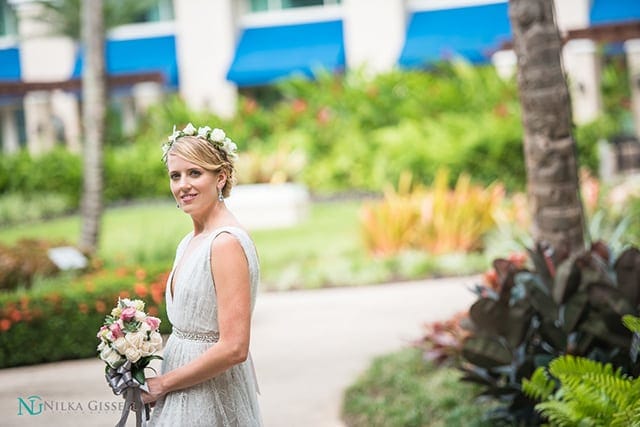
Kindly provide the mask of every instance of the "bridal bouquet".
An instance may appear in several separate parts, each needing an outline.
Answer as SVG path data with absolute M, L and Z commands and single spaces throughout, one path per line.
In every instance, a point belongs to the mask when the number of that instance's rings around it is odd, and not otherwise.
M 144 302 L 140 300 L 119 299 L 117 305 L 106 318 L 96 337 L 101 340 L 97 348 L 100 357 L 106 364 L 105 373 L 108 384 L 116 395 L 124 394 L 126 401 L 119 425 L 125 425 L 131 407 L 136 413 L 137 425 L 142 416 L 142 407 L 144 406 L 147 420 L 149 407 L 142 404 L 140 389 L 147 391 L 146 380 L 144 371 L 153 359 L 162 359 L 156 354 L 162 347 L 162 338 L 159 332 L 160 319 L 147 315 L 144 311 Z

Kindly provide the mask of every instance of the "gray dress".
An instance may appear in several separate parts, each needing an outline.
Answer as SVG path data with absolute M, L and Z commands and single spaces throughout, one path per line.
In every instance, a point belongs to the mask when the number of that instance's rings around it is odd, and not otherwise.
M 163 351 L 162 373 L 173 370 L 198 357 L 218 341 L 217 303 L 214 283 L 211 272 L 211 246 L 213 239 L 221 233 L 229 233 L 239 241 L 245 253 L 249 268 L 251 292 L 251 311 L 253 311 L 259 279 L 259 263 L 253 242 L 245 231 L 236 227 L 222 227 L 215 230 L 192 249 L 189 259 L 181 259 L 194 233 L 189 233 L 178 246 L 172 272 L 169 277 L 166 289 L 166 309 L 173 330 Z M 187 426 L 250 427 L 262 425 L 257 398 L 257 384 L 250 356 L 245 362 L 234 366 L 214 378 L 186 389 L 170 393 L 157 401 L 150 420 L 150 426 L 168 426 L 172 427 Z M 182 263 L 174 279 L 177 263 Z M 174 283 L 173 296 L 171 290 L 172 279 Z

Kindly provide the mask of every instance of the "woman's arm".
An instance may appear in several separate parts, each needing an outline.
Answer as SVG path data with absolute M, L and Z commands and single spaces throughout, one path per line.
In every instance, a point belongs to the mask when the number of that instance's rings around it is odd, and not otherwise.
M 214 377 L 233 366 L 246 360 L 249 348 L 251 315 L 250 308 L 251 303 L 249 270 L 246 257 L 238 239 L 227 233 L 222 233 L 213 240 L 211 252 L 211 268 L 214 279 L 218 310 L 219 341 L 200 356 L 189 363 L 158 377 L 148 378 L 149 393 L 142 394 L 146 403 L 151 402 L 170 392 L 190 387 Z

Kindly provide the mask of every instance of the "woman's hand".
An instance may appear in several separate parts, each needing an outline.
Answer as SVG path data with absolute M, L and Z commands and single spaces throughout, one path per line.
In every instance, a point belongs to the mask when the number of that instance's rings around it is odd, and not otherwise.
M 166 393 L 163 389 L 161 376 L 156 376 L 146 379 L 146 384 L 148 388 L 149 392 L 142 391 L 142 399 L 145 404 L 150 403 L 152 405 Z

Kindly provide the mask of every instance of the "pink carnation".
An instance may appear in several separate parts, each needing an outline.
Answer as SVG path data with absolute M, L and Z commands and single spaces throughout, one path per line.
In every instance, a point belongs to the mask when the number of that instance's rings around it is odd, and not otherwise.
M 123 321 L 128 321 L 134 318 L 136 314 L 136 310 L 137 311 L 135 307 L 127 307 L 122 310 L 120 317 Z
M 112 323 L 109 327 L 110 330 L 115 339 L 125 336 L 119 324 L 117 323 Z
M 104 332 L 104 331 L 110 329 L 107 326 L 103 325 L 100 329 L 97 334 L 97 338 L 101 338 L 101 337 Z
M 159 318 L 151 316 L 147 316 L 145 319 L 145 321 L 149 326 L 152 330 L 156 330 L 159 326 L 161 321 L 160 320 Z

